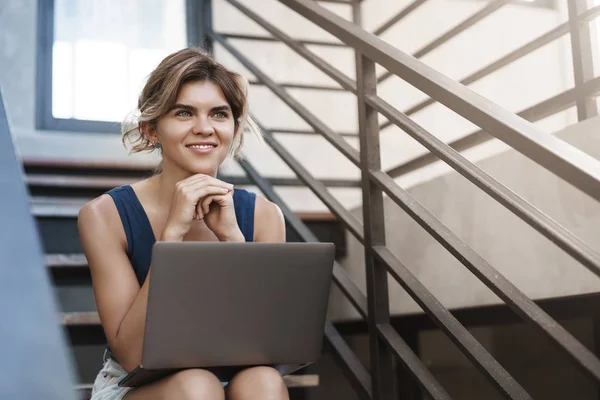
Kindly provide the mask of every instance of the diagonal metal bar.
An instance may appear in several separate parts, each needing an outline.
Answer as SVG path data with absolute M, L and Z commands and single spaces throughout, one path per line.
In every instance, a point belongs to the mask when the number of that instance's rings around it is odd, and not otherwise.
M 563 36 L 569 32 L 570 26 L 568 21 L 560 25 L 548 32 L 529 42 L 490 64 L 473 73 L 459 82 L 464 85 L 469 85 L 487 76 L 513 62 L 527 55 L 549 43 Z M 404 112 L 406 115 L 410 116 L 435 103 L 434 99 L 430 98 L 413 106 Z M 600 15 L 600 6 L 596 6 L 583 13 L 580 16 L 583 23 L 589 19 Z M 392 125 L 391 121 L 387 121 L 380 126 L 382 130 Z
M 595 380 L 600 381 L 600 360 L 567 331 L 477 253 L 472 249 L 424 207 L 414 199 L 404 190 L 397 185 L 394 180 L 382 171 L 371 171 L 371 179 L 381 187 L 390 197 L 397 204 L 414 220 L 420 225 L 458 260 L 519 315 L 527 322 L 540 329 L 544 334 L 573 360 L 576 365 Z
M 432 319 L 462 351 L 494 385 L 507 399 L 533 399 L 526 391 L 492 356 L 452 314 L 425 287 L 385 246 L 375 246 L 373 250 L 379 259 L 387 266 L 389 272 Z
M 236 0 L 225 0 L 263 28 L 287 45 L 330 77 L 337 82 L 346 90 L 356 93 L 356 85 L 354 81 L 320 57 L 308 49 L 302 44 L 280 30 L 253 11 Z
M 279 40 L 273 37 L 267 36 L 256 35 L 246 34 L 234 34 L 232 33 L 216 32 L 220 35 L 227 39 L 240 40 L 258 41 L 269 42 L 279 42 Z M 326 46 L 329 47 L 347 47 L 347 45 L 343 43 L 339 42 L 331 42 L 315 40 L 307 40 L 297 39 L 296 41 L 304 45 Z
M 264 133 L 266 142 L 298 176 L 309 187 L 310 187 L 317 196 L 342 222 L 357 239 L 362 243 L 364 242 L 362 224 L 333 196 L 323 184 L 312 176 L 309 171 L 284 148 L 273 136 L 269 131 L 265 129 L 259 123 L 259 126 Z
M 517 115 L 531 122 L 537 121 L 549 116 L 565 110 L 574 105 L 579 92 L 574 89 L 570 89 L 566 91 L 519 112 Z M 435 154 L 427 153 L 398 166 L 390 169 L 385 172 L 392 177 L 395 178 L 438 161 L 439 159 Z M 488 133 L 482 130 L 478 130 L 447 144 L 453 149 L 460 152 L 493 139 L 495 138 Z M 600 77 L 596 77 L 583 85 L 582 93 L 589 95 L 597 94 L 600 89 Z
M 379 36 L 386 31 L 395 25 L 401 20 L 417 9 L 419 7 L 424 4 L 428 0 L 415 0 L 407 6 L 401 10 L 378 28 L 373 31 L 373 34 Z
M 323 135 L 330 143 L 350 160 L 356 166 L 360 166 L 359 156 L 359 152 L 352 147 L 343 138 L 328 127 L 320 120 L 313 115 L 309 110 L 280 87 L 267 75 L 257 67 L 246 57 L 240 52 L 232 46 L 223 38 L 213 32 L 212 37 L 243 64 L 248 70 L 268 87 L 275 94 L 291 108 L 315 130 Z
M 246 159 L 242 158 L 237 161 L 247 174 L 249 179 L 254 182 L 264 195 L 271 201 L 279 206 L 289 226 L 306 242 L 318 242 L 319 240 L 306 225 L 287 205 L 274 189 L 272 184 L 258 173 L 258 172 Z M 345 270 L 336 261 L 334 264 L 334 278 L 339 288 L 348 298 L 363 318 L 367 319 L 367 301 L 366 297 L 362 292 L 352 281 Z M 271 135 L 269 131 L 264 131 L 266 135 Z
M 600 162 L 582 151 L 551 135 L 547 134 L 530 123 L 437 71 L 342 18 L 308 0 L 281 0 L 279 1 L 312 21 L 344 42 L 352 42 L 356 50 L 395 74 L 400 75 L 409 83 L 418 89 L 435 98 L 450 109 L 489 132 L 526 156 L 575 186 L 595 199 L 600 201 Z
M 507 0 L 496 0 L 491 2 L 474 14 L 462 22 L 414 53 L 413 56 L 418 59 L 424 56 L 460 34 L 502 7 L 511 1 Z M 383 82 L 394 74 L 388 71 L 378 77 L 377 81 L 379 84 Z
M 298 83 L 277 83 L 282 87 L 288 89 L 301 89 L 306 90 L 325 91 L 342 92 L 346 90 L 340 87 L 323 85 L 308 84 Z M 259 86 L 263 85 L 260 81 L 249 81 L 249 85 Z
M 450 396 L 433 375 L 415 354 L 404 340 L 389 323 L 377 324 L 377 329 L 378 333 L 393 351 L 404 367 L 411 375 L 414 379 L 433 400 L 451 400 Z
M 307 169 L 297 160 L 273 137 L 272 133 L 263 127 L 257 122 L 258 125 L 264 133 L 266 142 L 297 175 L 317 196 L 342 222 L 357 239 L 360 243 L 364 242 L 363 230 L 362 225 L 336 198 L 331 195 L 325 185 L 313 177 Z
M 372 399 L 372 382 L 370 374 L 364 367 L 361 362 L 355 354 L 349 347 L 339 333 L 331 323 L 327 323 L 325 327 L 325 334 L 329 341 L 337 351 L 337 355 L 341 360 L 341 364 L 344 368 L 344 370 L 352 373 L 350 381 L 362 400 L 368 400 Z
M 281 128 L 274 127 L 269 129 L 270 131 L 276 134 L 280 133 L 285 134 L 313 135 L 320 134 L 311 130 L 303 129 L 299 129 Z M 343 137 L 358 138 L 358 133 L 344 132 L 336 132 Z

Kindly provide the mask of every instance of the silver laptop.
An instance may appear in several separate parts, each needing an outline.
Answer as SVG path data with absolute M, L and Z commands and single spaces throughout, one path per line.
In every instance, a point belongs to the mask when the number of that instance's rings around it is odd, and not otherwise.
M 272 366 L 285 375 L 316 361 L 320 357 L 334 260 L 334 245 L 330 243 L 218 243 L 196 242 L 157 242 L 153 248 L 142 364 L 119 382 L 121 386 L 139 386 L 156 380 L 182 369 L 199 368 L 210 370 L 223 382 L 227 382 L 238 372 L 247 367 L 263 365 Z

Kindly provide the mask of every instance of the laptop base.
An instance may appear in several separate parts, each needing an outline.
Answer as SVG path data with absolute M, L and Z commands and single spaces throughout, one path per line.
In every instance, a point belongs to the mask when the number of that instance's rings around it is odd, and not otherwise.
M 161 369 L 157 370 L 147 369 L 142 366 L 139 366 L 126 376 L 119 381 L 118 385 L 121 387 L 137 387 L 152 383 L 178 372 L 184 369 Z M 215 367 L 201 368 L 212 373 L 222 382 L 230 382 L 236 374 L 254 366 L 226 366 L 222 367 Z M 311 364 L 310 362 L 303 364 L 288 364 L 270 365 L 275 369 L 283 376 L 293 373 Z

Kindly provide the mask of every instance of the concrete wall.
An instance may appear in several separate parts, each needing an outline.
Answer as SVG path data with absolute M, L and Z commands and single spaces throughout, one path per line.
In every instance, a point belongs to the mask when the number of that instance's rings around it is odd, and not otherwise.
M 116 135 L 39 131 L 35 127 L 36 0 L 3 0 L 0 4 L 0 85 L 6 98 L 8 115 L 22 155 L 32 157 L 89 159 L 141 163 L 155 163 L 154 156 L 128 156 Z M 459 79 L 562 22 L 566 16 L 564 10 L 553 10 L 510 4 L 423 58 L 424 62 L 454 78 Z M 473 85 L 473 89 L 513 111 L 517 111 L 572 86 L 567 40 L 560 40 Z M 431 0 L 404 20 L 401 24 L 385 33 L 382 38 L 408 52 L 412 52 L 480 9 L 486 2 L 471 0 Z M 328 77 L 281 44 L 235 41 L 235 45 L 265 71 L 283 82 L 333 83 Z M 277 138 L 319 178 L 357 178 L 360 172 L 321 138 L 280 134 Z M 310 110 L 334 129 L 344 131 L 356 131 L 356 100 L 346 93 L 289 90 Z M 335 39 L 274 0 L 244 1 L 242 1 L 283 30 L 298 38 Z M 263 87 L 251 88 L 252 110 L 267 127 L 304 128 L 306 124 Z M 435 105 L 415 115 L 416 120 L 444 140 L 460 137 L 472 130 L 472 126 L 443 107 Z M 395 128 L 391 128 L 382 135 L 384 167 L 394 166 L 425 151 L 418 144 Z M 214 0 L 215 29 L 222 32 L 265 34 L 263 30 L 222 0 Z M 249 141 L 246 154 L 261 172 L 268 176 L 293 176 L 292 172 L 267 148 Z M 372 30 L 410 2 L 406 0 L 366 0 L 363 4 L 365 27 Z M 402 109 L 416 102 L 424 96 L 394 77 L 380 87 L 381 96 Z M 349 76 L 354 78 L 354 57 L 350 49 L 309 47 Z M 303 188 L 281 188 L 280 193 L 298 211 L 325 210 L 319 200 Z M 360 192 L 355 189 L 336 189 L 332 191 L 348 208 L 360 204 Z M 402 178 L 403 184 L 412 185 L 443 172 L 438 165 Z M 572 113 L 563 113 L 545 122 L 544 128 L 553 131 L 573 122 Z M 243 72 L 243 67 L 217 46 L 216 55 L 226 65 Z M 350 19 L 350 7 L 338 4 L 322 4 L 344 18 Z M 491 143 L 478 152 L 480 158 L 503 149 L 498 143 Z M 241 173 L 234 163 L 226 168 L 229 173 Z M 352 146 L 359 145 L 350 139 Z
M 600 291 L 600 279 L 524 222 L 457 173 L 450 173 L 409 189 L 409 193 L 517 287 L 533 299 Z M 448 308 L 501 303 L 500 299 L 495 295 L 387 197 L 385 202 L 387 243 L 390 249 L 433 294 Z M 490 175 L 555 220 L 580 238 L 596 251 L 600 251 L 600 203 L 515 151 L 512 150 L 481 161 L 477 165 Z M 559 131 L 557 136 L 600 160 L 600 116 Z M 352 236 L 348 234 L 348 256 L 342 263 L 356 283 L 364 289 L 365 283 L 363 248 Z M 420 308 L 396 282 L 390 279 L 390 301 L 393 314 L 403 314 L 421 312 Z M 332 297 L 332 316 L 337 319 L 355 318 L 358 314 L 338 295 Z M 362 219 L 361 210 L 356 208 L 353 214 Z

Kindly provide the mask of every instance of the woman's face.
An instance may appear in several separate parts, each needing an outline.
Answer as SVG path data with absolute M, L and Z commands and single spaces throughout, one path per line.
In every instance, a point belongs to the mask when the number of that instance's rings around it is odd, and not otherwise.
M 218 169 L 227 156 L 235 135 L 235 124 L 231 109 L 220 87 L 209 80 L 189 82 L 183 85 L 174 106 L 158 122 L 155 129 L 156 139 L 161 143 L 164 167 L 174 166 L 190 174 L 204 173 L 215 176 Z

